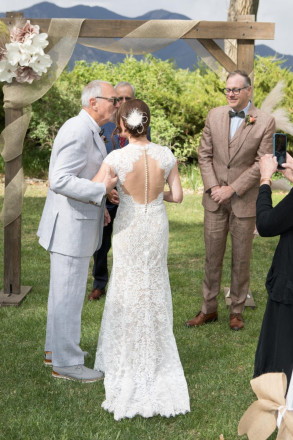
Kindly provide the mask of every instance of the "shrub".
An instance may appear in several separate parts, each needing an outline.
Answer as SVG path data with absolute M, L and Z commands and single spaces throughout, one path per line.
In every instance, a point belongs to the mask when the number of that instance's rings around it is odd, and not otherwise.
M 151 135 L 154 142 L 169 146 L 181 161 L 190 162 L 196 162 L 201 135 L 209 109 L 227 103 L 221 91 L 224 85 L 220 78 L 212 71 L 201 65 L 193 71 L 186 69 L 177 69 L 171 61 L 163 61 L 148 54 L 144 59 L 138 60 L 131 56 L 125 58 L 123 62 L 115 64 L 109 62 L 105 64 L 96 62 L 88 64 L 84 61 L 78 61 L 72 71 L 65 70 L 54 85 L 44 97 L 32 105 L 32 116 L 29 129 L 24 142 L 23 163 L 25 173 L 32 176 L 39 177 L 46 176 L 52 147 L 54 139 L 61 125 L 69 118 L 77 114 L 81 108 L 80 97 L 84 85 L 94 79 L 105 80 L 115 84 L 121 81 L 128 81 L 133 84 L 136 90 L 136 96 L 146 101 L 151 109 Z M 293 73 L 281 67 L 282 61 L 272 62 L 271 58 L 256 57 L 255 64 L 254 101 L 257 107 L 277 83 L 280 79 L 286 83 L 285 96 L 281 106 L 286 108 L 292 121 L 293 83 Z M 0 126 L 4 127 L 4 111 L 0 109 Z M 3 170 L 3 159 L 0 163 L 0 171 Z

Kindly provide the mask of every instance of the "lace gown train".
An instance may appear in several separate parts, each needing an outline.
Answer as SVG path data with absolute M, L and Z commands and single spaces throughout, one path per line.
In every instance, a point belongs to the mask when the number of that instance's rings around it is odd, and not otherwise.
M 96 355 L 95 368 L 106 373 L 104 382 L 106 397 L 102 405 L 104 409 L 113 412 L 116 420 L 126 417 L 131 418 L 138 414 L 144 417 L 159 415 L 169 417 L 190 411 L 188 391 L 173 332 L 173 322 L 172 303 L 167 265 L 168 239 L 168 220 L 163 198 L 164 183 L 176 161 L 169 148 L 150 143 L 147 147 L 131 144 L 124 148 L 110 153 L 105 160 L 115 171 L 119 178 L 117 188 L 121 199 L 114 224 L 113 239 L 113 266 L 108 288 Z

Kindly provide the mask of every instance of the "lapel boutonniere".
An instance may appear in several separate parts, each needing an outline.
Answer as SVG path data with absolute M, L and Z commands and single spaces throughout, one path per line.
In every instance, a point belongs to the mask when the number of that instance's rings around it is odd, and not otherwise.
M 256 121 L 256 117 L 252 116 L 248 114 L 245 117 L 245 121 L 247 126 L 249 125 L 253 125 Z

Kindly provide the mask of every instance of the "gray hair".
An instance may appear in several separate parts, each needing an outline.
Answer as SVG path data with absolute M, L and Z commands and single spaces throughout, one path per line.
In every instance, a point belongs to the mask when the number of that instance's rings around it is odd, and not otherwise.
M 102 85 L 104 84 L 108 84 L 112 85 L 109 82 L 105 81 L 98 80 L 94 80 L 92 81 L 86 85 L 82 92 L 81 97 L 82 106 L 85 107 L 89 107 L 89 100 L 98 96 L 101 96 L 102 90 Z
M 128 86 L 132 89 L 133 95 L 134 97 L 135 95 L 135 89 L 133 85 L 128 82 L 124 81 L 117 83 L 114 87 L 114 88 L 116 91 L 117 87 L 124 86 L 122 87 Z

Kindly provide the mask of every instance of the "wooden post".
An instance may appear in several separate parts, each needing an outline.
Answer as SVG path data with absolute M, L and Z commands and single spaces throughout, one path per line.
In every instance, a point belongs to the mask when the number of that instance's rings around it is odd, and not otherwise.
M 252 86 L 254 81 L 254 58 L 255 44 L 255 40 L 251 40 L 237 39 L 237 68 L 245 71 L 250 75 Z M 248 15 L 246 16 L 241 16 L 237 17 L 237 22 L 250 21 L 254 24 L 255 19 L 255 15 Z
M 32 288 L 28 286 L 21 286 L 21 214 L 11 223 L 4 227 L 4 290 L 0 292 L 0 306 L 19 305 L 26 295 Z M 22 167 L 22 154 L 9 162 L 5 162 L 5 187 L 8 185 Z M 6 126 L 23 115 L 23 109 L 5 109 L 5 124 Z M 21 13 L 7 13 L 6 16 L 12 19 L 23 16 Z

